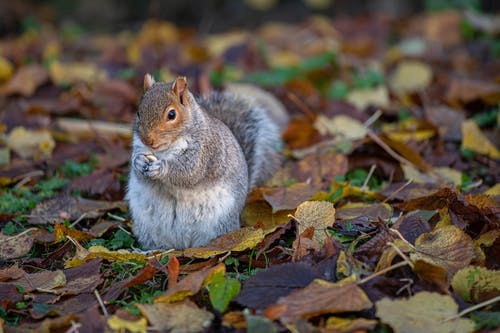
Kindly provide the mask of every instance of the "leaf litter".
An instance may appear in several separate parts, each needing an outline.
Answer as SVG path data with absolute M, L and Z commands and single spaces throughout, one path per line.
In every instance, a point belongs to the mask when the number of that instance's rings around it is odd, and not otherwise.
M 404 21 L 368 16 L 361 18 L 311 18 L 299 24 L 265 24 L 254 31 L 211 34 L 186 30 L 168 22 L 149 20 L 138 29 L 120 36 L 86 33 L 87 47 L 103 61 L 81 53 L 80 43 L 63 38 L 59 30 L 41 24 L 35 39 L 26 32 L 0 41 L 0 101 L 2 108 L 0 150 L 0 331 L 13 332 L 30 330 L 49 332 L 74 329 L 75 325 L 87 331 L 125 330 L 137 332 L 152 330 L 176 332 L 233 331 L 302 331 L 349 332 L 353 331 L 448 332 L 494 331 L 500 324 L 494 317 L 499 313 L 500 186 L 498 133 L 500 90 L 495 70 L 500 68 L 492 30 L 480 22 L 487 19 L 456 9 L 413 16 Z M 231 86 L 236 81 L 259 85 L 281 100 L 292 118 L 284 130 L 283 166 L 269 183 L 251 192 L 243 214 L 244 227 L 215 239 L 207 246 L 179 251 L 141 251 L 131 232 L 132 224 L 123 197 L 128 167 L 131 127 L 141 90 L 141 77 L 146 69 L 165 81 L 186 74 L 197 93 Z M 470 24 L 475 37 L 465 36 L 464 24 Z

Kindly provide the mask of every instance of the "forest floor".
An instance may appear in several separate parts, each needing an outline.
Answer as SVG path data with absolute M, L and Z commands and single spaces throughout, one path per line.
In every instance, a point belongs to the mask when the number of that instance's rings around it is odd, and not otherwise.
M 328 19 L 316 16 L 299 24 L 268 23 L 253 31 L 239 30 L 213 35 L 159 21 L 146 21 L 139 32 L 125 31 L 112 35 L 87 34 L 75 25 L 57 29 L 29 20 L 21 34 L 0 41 L 0 332 L 102 332 L 106 331 L 239 332 L 492 332 L 500 327 L 500 111 L 500 26 L 489 16 L 475 12 L 448 10 L 398 20 L 377 16 Z M 216 239 L 206 247 L 144 253 L 135 239 L 124 195 L 129 169 L 131 128 L 142 91 L 142 77 L 149 71 L 158 80 L 171 81 L 178 75 L 186 76 L 194 93 L 206 93 L 234 81 L 254 83 L 278 97 L 292 118 L 284 134 L 283 166 L 268 184 L 250 193 L 242 217 L 245 227 Z

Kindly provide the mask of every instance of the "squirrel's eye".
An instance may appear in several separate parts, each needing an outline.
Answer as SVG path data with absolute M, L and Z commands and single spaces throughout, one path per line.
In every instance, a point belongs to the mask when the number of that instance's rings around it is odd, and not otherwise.
M 169 109 L 167 116 L 167 120 L 174 120 L 176 117 L 176 111 L 172 109 L 170 111 Z

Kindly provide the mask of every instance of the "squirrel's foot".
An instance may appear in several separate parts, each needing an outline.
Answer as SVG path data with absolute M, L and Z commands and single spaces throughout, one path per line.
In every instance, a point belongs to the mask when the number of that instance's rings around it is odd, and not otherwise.
M 145 154 L 139 154 L 134 157 L 132 165 L 133 167 L 138 173 L 143 174 L 143 172 L 151 162 L 147 157 Z

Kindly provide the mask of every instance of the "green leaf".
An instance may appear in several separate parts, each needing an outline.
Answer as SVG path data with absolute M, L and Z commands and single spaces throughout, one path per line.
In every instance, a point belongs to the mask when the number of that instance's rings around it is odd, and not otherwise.
M 349 88 L 347 84 L 342 81 L 335 81 L 329 88 L 327 94 L 328 97 L 334 99 L 345 99 L 349 91 Z
M 500 327 L 500 312 L 476 312 L 472 314 L 470 318 L 475 322 L 475 327 L 477 330 L 482 329 L 492 329 Z
M 210 282 L 207 286 L 210 301 L 213 307 L 221 313 L 225 312 L 231 300 L 239 293 L 240 289 L 240 283 L 238 280 L 226 278 L 222 273 L 217 273 Z

